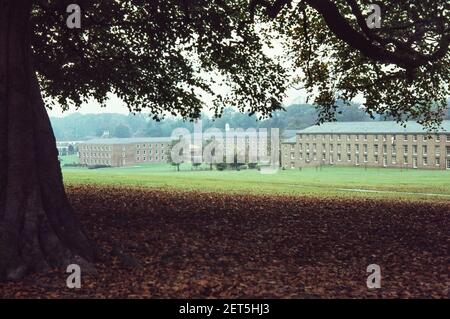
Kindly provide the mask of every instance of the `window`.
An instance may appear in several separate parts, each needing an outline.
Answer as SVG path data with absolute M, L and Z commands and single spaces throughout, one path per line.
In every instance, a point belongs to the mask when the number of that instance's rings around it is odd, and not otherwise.
M 417 135 L 413 135 L 413 141 L 417 141 Z
M 436 166 L 440 166 L 440 159 L 441 158 L 437 157 L 436 156 L 435 161 Z
M 339 162 L 340 160 L 341 162 L 341 155 L 339 152 L 337 156 Z
M 367 163 L 368 161 L 368 155 L 364 155 L 364 162 Z
M 416 155 L 417 155 L 417 151 L 418 149 L 417 145 L 413 145 L 413 154 Z
M 427 135 L 423 135 L 423 137 L 422 135 L 423 141 L 427 141 L 428 140 L 428 136 Z
M 446 155 L 449 156 L 450 156 L 450 146 L 446 146 Z
M 302 141 L 303 136 L 300 134 L 298 136 L 300 141 L 301 139 Z
M 291 159 L 294 160 L 295 158 L 295 153 L 291 153 Z
M 417 159 L 415 156 L 413 159 L 413 168 L 417 168 L 418 166 Z
M 408 163 L 408 157 L 406 156 L 404 156 L 403 161 L 403 162 L 406 166 Z
M 322 155 L 322 160 L 325 161 L 326 159 L 326 155 L 324 152 Z
M 440 146 L 435 146 L 435 155 L 440 155 Z
M 386 154 L 387 152 L 387 146 L 385 143 L 383 146 L 383 153 Z
M 295 148 L 295 145 L 293 144 L 292 145 L 291 143 L 290 148 L 292 152 Z
M 140 151 L 138 150 L 137 149 L 136 154 L 140 154 Z
M 317 145 L 315 142 L 313 145 L 313 151 L 315 152 L 317 149 Z
M 340 153 L 341 151 L 341 144 L 337 144 L 337 152 Z
M 375 141 L 378 141 L 378 135 L 375 135 L 374 138 Z
M 450 170 L 450 159 L 447 159 L 447 166 L 446 164 L 448 170 L 449 168 Z
M 347 160 L 350 161 L 351 161 L 351 154 L 347 154 Z
M 334 135 L 332 133 L 330 136 L 330 140 L 333 140 L 334 139 Z
M 397 159 L 396 156 L 392 156 L 392 164 L 396 165 L 395 164 L 397 163 Z
M 383 166 L 387 166 L 387 156 L 383 156 Z
M 367 153 L 368 151 L 368 145 L 366 144 L 364 144 L 364 153 Z
M 378 150 L 378 144 L 375 144 L 374 147 L 374 152 L 377 153 L 378 153 L 379 148 Z
M 332 144 L 329 145 L 330 152 L 333 152 L 334 150 L 334 145 Z
M 146 157 L 144 155 L 143 160 L 144 161 L 146 161 Z
M 396 154 L 397 153 L 397 149 L 396 144 L 393 144 L 392 147 L 392 154 Z
M 446 141 L 449 142 L 450 142 L 450 134 L 447 134 L 446 137 Z
M 337 140 L 340 141 L 341 140 L 341 136 L 339 133 L 337 136 Z M 449 142 L 450 140 L 449 136 L 448 138 L 447 138 Z
M 355 147 L 355 152 L 358 153 L 359 153 L 359 144 L 356 144 Z
M 423 157 L 423 165 L 428 165 L 428 162 L 427 157 Z
M 299 146 L 299 150 L 302 151 L 303 151 L 303 143 L 300 143 Z
M 355 140 L 358 141 L 359 141 L 359 135 L 357 135 L 359 134 L 355 135 Z
M 330 155 L 330 164 L 333 164 L 334 162 L 333 155 Z
M 425 155 L 427 154 L 427 145 L 423 145 L 422 148 L 422 154 Z
M 310 150 L 309 145 L 309 143 L 306 143 L 306 151 L 309 151 Z
M 368 135 L 366 133 L 364 136 L 364 141 L 368 141 L 367 140 Z
M 408 154 L 408 145 L 403 145 L 403 148 L 404 154 Z
M 351 137 L 350 135 L 347 135 L 347 141 L 350 141 Z
M 351 151 L 351 145 L 349 144 L 347 144 L 347 152 L 350 153 Z
M 355 155 L 355 164 L 358 165 L 359 165 L 360 162 L 358 154 L 356 157 Z
M 406 141 L 408 141 L 408 135 L 406 134 L 403 135 L 403 140 Z
M 387 137 L 387 135 L 385 134 L 383 134 L 383 141 L 386 141 Z
M 374 155 L 374 159 L 375 163 L 378 163 L 379 161 L 379 156 L 378 155 Z
M 438 134 L 435 135 L 435 140 L 436 142 L 440 142 L 440 135 Z
M 139 161 L 140 161 L 140 157 L 136 157 L 136 160 Z

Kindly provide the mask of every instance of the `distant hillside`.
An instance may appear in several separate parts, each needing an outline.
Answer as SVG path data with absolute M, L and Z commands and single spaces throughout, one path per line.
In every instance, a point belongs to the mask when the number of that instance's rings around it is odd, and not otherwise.
M 125 115 L 112 113 L 106 114 L 85 114 L 75 113 L 62 118 L 51 118 L 52 125 L 57 139 L 61 141 L 74 140 L 83 140 L 102 136 L 106 130 L 113 137 L 126 137 L 130 136 L 145 137 L 170 136 L 173 130 L 178 127 L 184 127 L 192 130 L 193 123 L 176 118 L 168 118 L 159 122 L 152 120 L 148 114 Z M 233 128 L 240 128 L 259 127 L 268 128 L 277 127 L 283 130 L 291 130 L 302 129 L 315 124 L 317 120 L 317 111 L 313 105 L 305 104 L 295 104 L 287 107 L 285 111 L 274 112 L 271 118 L 258 121 L 255 116 L 251 116 L 237 112 L 232 109 L 225 109 L 221 118 L 213 119 L 206 115 L 202 115 L 203 129 L 214 127 L 223 129 L 227 123 Z M 341 106 L 337 109 L 342 113 L 337 115 L 337 121 L 371 121 L 370 117 L 356 104 L 349 106 Z M 446 118 L 450 119 L 450 112 Z M 380 116 L 379 120 L 384 120 Z

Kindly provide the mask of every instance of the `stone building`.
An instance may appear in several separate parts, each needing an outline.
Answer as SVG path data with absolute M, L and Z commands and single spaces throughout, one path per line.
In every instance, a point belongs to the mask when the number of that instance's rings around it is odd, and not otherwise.
M 434 169 L 450 169 L 450 121 L 443 121 L 441 130 L 428 134 L 422 126 L 414 122 L 408 122 L 405 127 L 395 122 L 386 121 L 374 122 L 334 122 L 313 126 L 297 132 L 296 136 L 281 143 L 281 164 L 283 168 L 290 168 L 311 167 L 324 165 L 382 167 Z
M 79 162 L 88 166 L 97 165 L 106 165 L 115 167 L 130 166 L 145 163 L 162 163 L 167 162 L 167 157 L 166 153 L 171 144 L 171 137 L 158 137 L 154 138 L 113 138 L 95 139 L 89 140 L 79 144 L 78 149 Z

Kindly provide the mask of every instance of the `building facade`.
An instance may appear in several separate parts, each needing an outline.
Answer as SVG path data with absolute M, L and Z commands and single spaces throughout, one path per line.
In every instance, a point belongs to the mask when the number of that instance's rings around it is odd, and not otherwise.
M 171 144 L 171 137 L 158 137 L 156 138 L 115 138 L 93 139 L 79 144 L 78 149 L 78 154 L 80 163 L 88 166 L 99 165 L 105 165 L 115 167 L 129 166 L 146 163 L 162 163 L 167 162 L 167 157 L 166 153 Z
M 375 167 L 413 168 L 428 169 L 450 169 L 450 121 L 444 121 L 441 130 L 431 133 L 424 131 L 422 126 L 414 122 L 408 122 L 405 127 L 395 122 L 377 122 L 340 122 L 326 123 L 319 126 L 313 126 L 297 132 L 296 136 L 283 142 L 281 146 L 281 164 L 284 169 L 292 168 L 311 167 L 325 165 Z

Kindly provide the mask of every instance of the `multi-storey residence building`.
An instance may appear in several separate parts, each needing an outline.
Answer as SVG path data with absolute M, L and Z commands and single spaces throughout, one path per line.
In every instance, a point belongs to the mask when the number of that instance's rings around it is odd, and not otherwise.
M 372 122 L 334 122 L 313 126 L 297 132 L 296 136 L 283 142 L 281 146 L 281 164 L 283 168 L 295 168 L 326 165 L 347 166 L 411 168 L 434 169 L 450 169 L 450 121 L 444 121 L 440 130 L 430 133 L 426 132 L 420 124 L 413 122 L 407 122 L 406 126 L 390 121 L 374 121 Z
M 156 137 L 154 138 L 106 138 L 89 140 L 79 144 L 78 149 L 79 162 L 88 166 L 95 165 L 106 165 L 115 167 L 128 166 L 145 163 L 160 163 L 167 162 L 167 150 L 171 144 L 171 137 Z

